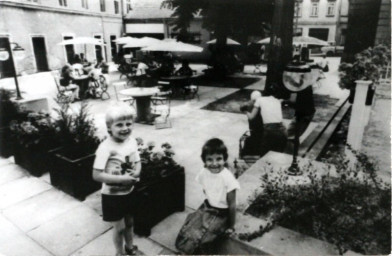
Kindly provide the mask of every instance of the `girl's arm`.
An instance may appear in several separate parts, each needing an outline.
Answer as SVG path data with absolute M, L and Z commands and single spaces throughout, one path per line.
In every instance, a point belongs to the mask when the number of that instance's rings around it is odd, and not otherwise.
M 235 189 L 227 193 L 227 200 L 229 208 L 229 228 L 227 229 L 232 229 L 234 232 L 234 228 L 236 219 L 236 191 Z
M 136 181 L 134 177 L 127 175 L 112 175 L 104 172 L 103 170 L 99 169 L 93 169 L 93 179 L 96 181 L 103 183 L 117 184 L 130 185 L 134 184 Z
M 136 162 L 135 167 L 135 169 L 131 171 L 131 176 L 135 178 L 136 178 L 140 177 L 141 167 L 141 162 L 139 161 L 140 162 Z
M 258 107 L 256 106 L 254 106 L 251 112 L 247 112 L 246 114 L 249 120 L 253 120 L 256 116 L 258 113 Z

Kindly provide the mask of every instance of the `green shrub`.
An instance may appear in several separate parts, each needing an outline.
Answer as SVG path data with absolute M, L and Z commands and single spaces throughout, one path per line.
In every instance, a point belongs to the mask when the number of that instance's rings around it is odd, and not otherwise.
M 349 168 L 349 162 L 342 159 L 336 167 L 336 171 L 332 168 L 325 170 L 320 170 L 311 163 L 302 168 L 308 180 L 305 184 L 299 184 L 293 185 L 288 183 L 289 176 L 282 171 L 272 170 L 261 177 L 263 192 L 255 198 L 247 212 L 258 217 L 265 217 L 269 220 L 266 227 L 262 227 L 256 232 L 239 234 L 239 239 L 250 240 L 261 235 L 272 228 L 276 224 L 289 227 L 305 234 L 333 243 L 341 254 L 348 250 L 366 254 L 389 254 L 391 249 L 391 197 L 390 186 L 379 180 L 376 174 L 377 169 L 375 165 L 369 161 L 366 155 L 354 152 L 359 160 L 355 168 Z

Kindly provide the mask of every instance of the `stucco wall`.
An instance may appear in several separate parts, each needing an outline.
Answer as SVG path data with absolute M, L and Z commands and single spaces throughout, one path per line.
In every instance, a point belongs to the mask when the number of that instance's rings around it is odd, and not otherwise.
M 8 6 L 0 6 L 1 10 L 0 27 L 0 36 L 9 36 L 11 42 L 16 42 L 26 50 L 25 59 L 20 60 L 16 60 L 16 66 L 18 73 L 24 72 L 29 73 L 36 73 L 35 60 L 33 53 L 32 36 L 43 36 L 45 40 L 49 69 L 56 69 L 61 67 L 66 62 L 64 46 L 56 45 L 62 41 L 64 35 L 72 35 L 76 37 L 83 36 L 92 37 L 96 34 L 104 34 L 104 39 L 107 43 L 107 57 L 110 62 L 112 59 L 110 48 L 110 35 L 115 35 L 120 38 L 122 26 L 122 21 L 121 16 L 117 17 L 108 17 L 93 15 L 84 15 L 60 12 Z M 92 60 L 96 59 L 94 46 L 88 44 L 86 47 L 80 46 L 75 46 L 75 52 L 80 53 L 86 51 L 86 56 L 88 60 Z M 42 0 L 41 3 L 46 2 L 59 2 L 51 0 Z M 76 1 L 67 1 L 71 3 Z

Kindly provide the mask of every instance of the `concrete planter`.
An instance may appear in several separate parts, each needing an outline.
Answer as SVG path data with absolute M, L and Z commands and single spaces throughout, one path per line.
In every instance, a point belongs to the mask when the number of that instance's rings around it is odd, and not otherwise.
M 13 149 L 15 163 L 27 170 L 31 175 L 38 177 L 42 176 L 44 173 L 48 172 L 51 167 L 52 162 L 51 159 L 50 150 L 56 147 L 53 145 L 44 145 L 38 144 L 27 147 L 16 142 L 14 144 L 14 151 Z
M 84 200 L 86 196 L 100 189 L 101 187 L 101 183 L 94 181 L 92 175 L 92 170 L 95 154 L 93 153 L 87 153 L 83 156 L 77 157 L 70 157 L 67 153 L 72 151 L 72 149 L 68 149 L 63 147 L 52 151 L 53 164 L 48 172 L 50 172 L 51 184 L 66 193 L 80 200 Z
M 8 126 L 6 127 L 1 127 L 0 130 L 0 156 L 7 158 L 13 155 L 13 148 L 14 140 L 11 134 L 10 128 Z
M 134 216 L 135 225 L 134 228 L 135 233 L 142 236 L 149 236 L 151 232 L 151 228 L 164 219 L 173 213 L 183 211 L 185 207 L 185 175 L 184 168 L 178 165 L 168 172 L 167 176 L 163 176 L 160 178 L 149 181 L 142 181 L 137 185 L 136 190 L 137 196 L 140 200 L 139 206 Z

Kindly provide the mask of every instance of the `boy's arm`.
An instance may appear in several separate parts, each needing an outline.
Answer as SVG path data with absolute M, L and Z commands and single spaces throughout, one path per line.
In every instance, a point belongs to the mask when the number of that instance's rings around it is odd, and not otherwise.
M 248 118 L 248 119 L 253 120 L 256 116 L 258 113 L 258 107 L 254 105 L 254 106 L 251 112 L 247 112 L 246 114 Z
M 228 193 L 227 194 L 227 198 L 229 213 L 229 228 L 227 229 L 232 229 L 234 232 L 234 228 L 236 219 L 236 188 Z
M 127 175 L 112 175 L 104 172 L 103 170 L 94 168 L 93 171 L 93 179 L 96 181 L 103 183 L 117 184 L 130 185 L 134 184 L 136 181 L 134 177 Z

